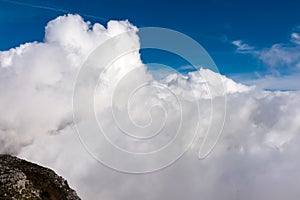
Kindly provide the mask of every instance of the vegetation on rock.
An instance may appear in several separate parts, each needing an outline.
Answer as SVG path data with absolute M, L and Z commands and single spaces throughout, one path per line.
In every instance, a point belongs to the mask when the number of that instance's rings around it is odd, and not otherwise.
M 19 199 L 42 200 L 80 200 L 75 191 L 70 188 L 66 180 L 59 176 L 53 171 L 47 168 L 26 161 L 13 156 L 7 155 L 0 155 L 0 199 L 6 200 L 13 199 L 19 200 Z

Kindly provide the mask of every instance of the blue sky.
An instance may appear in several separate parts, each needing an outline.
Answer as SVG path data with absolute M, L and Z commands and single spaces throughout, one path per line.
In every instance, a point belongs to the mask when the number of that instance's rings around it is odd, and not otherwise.
M 299 72 L 298 68 L 292 66 L 298 64 L 298 56 L 293 56 L 296 62 L 286 63 L 280 60 L 274 65 L 262 58 L 262 52 L 271 50 L 272 45 L 278 44 L 284 51 L 293 54 L 297 53 L 299 44 L 292 41 L 291 34 L 299 33 L 300 19 L 300 1 L 295 0 L 273 1 L 258 1 L 254 0 L 248 1 L 229 0 L 185 1 L 160 1 L 156 0 L 146 1 L 117 1 L 113 0 L 107 1 L 94 1 L 72 0 L 60 1 L 55 0 L 47 1 L 31 0 L 21 1 L 0 0 L 0 49 L 5 50 L 26 42 L 43 40 L 44 28 L 48 21 L 65 13 L 78 13 L 87 21 L 105 23 L 110 19 L 127 19 L 137 27 L 152 26 L 170 28 L 186 34 L 195 39 L 205 48 L 215 61 L 221 73 L 239 79 L 246 77 L 259 77 L 268 75 L 277 76 L 289 76 Z M 156 59 L 168 59 L 172 57 L 158 55 Z M 148 60 L 147 51 L 142 59 Z

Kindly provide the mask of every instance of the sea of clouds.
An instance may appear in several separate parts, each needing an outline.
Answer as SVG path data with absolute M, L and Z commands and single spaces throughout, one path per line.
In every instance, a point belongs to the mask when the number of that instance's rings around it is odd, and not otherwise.
M 140 47 L 138 28 L 126 21 L 109 21 L 105 28 L 102 24 L 85 22 L 79 15 L 66 15 L 57 18 L 49 22 L 45 29 L 44 42 L 35 42 L 23 44 L 18 47 L 0 53 L 0 153 L 13 154 L 51 168 L 64 177 L 83 199 L 105 199 L 109 200 L 142 199 L 148 200 L 161 199 L 215 200 L 220 199 L 239 199 L 250 200 L 254 199 L 295 200 L 300 197 L 300 162 L 298 158 L 300 151 L 300 93 L 296 91 L 265 91 L 254 86 L 245 86 L 208 69 L 201 68 L 188 74 L 172 73 L 157 81 L 142 62 L 138 51 L 131 52 L 121 57 L 100 75 L 95 93 L 95 114 L 102 127 L 102 131 L 110 138 L 111 142 L 130 152 L 143 153 L 156 150 L 165 144 L 172 142 L 181 121 L 179 135 L 183 135 L 182 140 L 177 141 L 178 147 L 184 147 L 185 135 L 197 133 L 194 142 L 181 158 L 168 167 L 151 173 L 139 174 L 123 173 L 112 169 L 100 163 L 84 144 L 82 138 L 86 139 L 90 146 L 94 144 L 104 157 L 112 160 L 116 163 L 125 163 L 131 161 L 124 157 L 119 157 L 108 150 L 101 148 L 101 141 L 97 141 L 89 132 L 84 109 L 86 101 L 82 100 L 83 112 L 78 112 L 75 126 L 73 112 L 73 92 L 78 73 L 93 50 L 110 38 L 126 32 L 121 42 L 112 45 L 116 50 L 125 46 Z M 199 159 L 199 150 L 205 134 L 210 127 L 212 113 L 210 103 L 215 102 L 213 116 L 225 116 L 224 127 L 222 119 L 216 122 L 222 127 L 222 135 L 213 151 L 204 159 Z M 159 132 L 161 136 L 150 142 L 139 142 L 138 138 L 131 140 L 123 132 L 128 132 L 140 137 L 149 136 L 154 132 Z M 221 79 L 225 90 L 210 92 L 206 84 L 213 85 L 216 79 Z M 134 84 L 144 82 L 152 83 L 128 99 Z M 146 161 L 140 167 L 155 166 L 154 160 Z M 226 97 L 226 107 L 216 99 Z M 78 127 L 87 131 L 77 135 Z M 199 129 L 195 129 L 195 122 L 199 123 Z M 88 85 L 89 79 L 80 83 Z M 130 114 L 126 113 L 128 104 Z

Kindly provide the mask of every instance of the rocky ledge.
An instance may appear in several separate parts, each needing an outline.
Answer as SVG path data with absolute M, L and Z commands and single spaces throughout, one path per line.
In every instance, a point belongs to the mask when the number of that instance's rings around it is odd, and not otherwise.
M 42 200 L 79 200 L 79 198 L 74 190 L 70 188 L 66 180 L 59 176 L 53 171 L 47 168 L 26 161 L 13 156 L 7 155 L 0 155 L 0 199 L 6 200 L 13 199 L 19 200 L 19 199 Z

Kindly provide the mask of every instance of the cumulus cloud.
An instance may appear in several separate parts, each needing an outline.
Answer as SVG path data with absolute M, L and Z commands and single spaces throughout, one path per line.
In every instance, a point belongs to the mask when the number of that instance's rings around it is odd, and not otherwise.
M 0 89 L 1 93 L 0 106 L 0 152 L 15 154 L 53 169 L 66 178 L 83 199 L 202 199 L 298 199 L 300 179 L 298 155 L 299 148 L 300 92 L 272 92 L 246 86 L 205 68 L 184 75 L 177 73 L 172 73 L 158 80 L 147 70 L 147 66 L 142 63 L 138 50 L 140 43 L 138 35 L 138 29 L 127 21 L 110 21 L 106 26 L 85 22 L 79 15 L 65 15 L 50 21 L 46 27 L 44 42 L 28 43 L 7 51 L 0 52 Z M 138 175 L 121 173 L 99 164 L 86 150 L 75 131 L 72 110 L 72 100 L 74 85 L 79 70 L 91 52 L 106 41 L 121 33 L 126 33 L 120 42 L 113 44 L 111 48 L 117 51 L 125 46 L 130 46 L 138 51 L 130 52 L 111 64 L 110 68 L 104 70 L 98 81 L 99 85 L 95 94 L 96 115 L 112 141 L 129 151 L 155 150 L 160 145 L 171 140 L 178 125 L 178 99 L 182 100 L 185 111 L 184 131 L 179 132 L 184 135 L 194 130 L 190 123 L 199 121 L 199 136 L 189 150 L 172 166 L 154 173 Z M 135 84 L 145 80 L 160 87 L 146 87 L 131 99 L 130 115 L 120 112 L 119 125 L 127 127 L 127 131 L 136 131 L 133 127 L 127 125 L 133 121 L 137 127 L 142 128 L 144 134 L 149 134 L 162 127 L 163 116 L 168 118 L 162 133 L 168 133 L 153 144 L 144 143 L 140 147 L 138 142 L 120 138 L 121 131 L 115 124 L 116 119 L 112 118 L 111 97 L 115 97 L 117 85 L 122 89 L 114 101 L 117 111 L 123 111 L 128 91 Z M 222 115 L 222 105 L 217 103 L 219 98 L 227 97 L 226 119 L 221 139 L 211 155 L 203 160 L 199 160 L 197 155 L 204 136 L 205 130 L 209 129 L 211 114 L 210 101 L 216 101 L 214 115 Z M 217 79 L 222 80 L 225 90 L 209 91 L 207 85 L 214 87 Z M 102 142 L 90 138 L 88 126 L 86 133 L 80 136 L 87 138 L 94 145 Z M 82 111 L 78 126 L 86 127 L 85 114 Z M 194 98 L 201 112 L 197 113 L 191 98 Z M 240 42 L 236 42 L 244 51 L 247 47 Z M 118 162 L 129 162 L 124 158 L 116 158 Z M 89 84 L 90 80 L 84 80 L 81 84 Z M 114 155 L 106 152 L 108 157 Z M 91 65 L 98 65 L 92 61 Z M 149 129 L 145 128 L 150 123 Z M 91 77 L 95 77 L 91 71 Z M 86 106 L 84 100 L 82 106 Z

